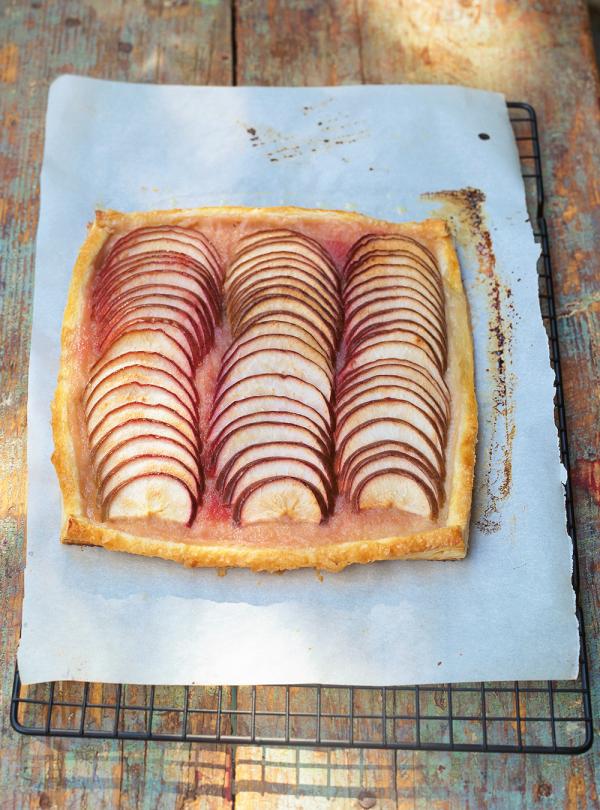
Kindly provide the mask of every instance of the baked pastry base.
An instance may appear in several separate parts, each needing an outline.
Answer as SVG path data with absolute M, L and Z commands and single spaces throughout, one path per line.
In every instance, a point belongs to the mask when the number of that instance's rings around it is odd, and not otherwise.
M 60 372 L 51 414 L 56 452 L 52 455 L 63 497 L 62 542 L 89 545 L 172 560 L 193 567 L 244 567 L 259 571 L 277 571 L 305 567 L 336 572 L 351 564 L 390 559 L 459 559 L 466 556 L 477 430 L 477 412 L 474 388 L 472 340 L 467 305 L 456 255 L 445 222 L 438 220 L 398 224 L 379 221 L 354 213 L 293 208 L 203 208 L 126 214 L 110 211 L 98 212 L 80 252 L 73 273 L 63 324 Z M 248 231 L 272 227 L 286 227 L 301 231 L 321 241 L 341 267 L 346 251 L 364 233 L 405 234 L 421 240 L 435 253 L 444 279 L 448 333 L 448 382 L 452 398 L 452 413 L 446 455 L 446 504 L 435 522 L 388 510 L 373 510 L 353 514 L 346 503 L 339 504 L 334 515 L 322 526 L 286 523 L 274 526 L 233 527 L 228 515 L 221 512 L 207 491 L 206 503 L 189 529 L 177 525 L 160 527 L 145 521 L 101 521 L 95 500 L 95 491 L 79 401 L 92 359 L 89 354 L 90 292 L 96 265 L 108 243 L 126 231 L 160 223 L 200 228 L 215 243 L 226 267 L 237 240 Z M 198 380 L 199 392 L 209 408 L 215 369 L 227 336 L 226 332 L 205 362 L 204 377 Z

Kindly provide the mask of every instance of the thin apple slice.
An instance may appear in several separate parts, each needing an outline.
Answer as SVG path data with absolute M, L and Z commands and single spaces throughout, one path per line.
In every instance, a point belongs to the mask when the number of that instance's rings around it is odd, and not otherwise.
M 171 361 L 180 369 L 182 374 L 191 379 L 193 375 L 193 369 L 189 356 L 175 339 L 163 331 L 144 327 L 146 328 L 128 331 L 114 341 L 101 358 L 103 363 L 129 352 L 143 352 L 156 353 Z
M 315 363 L 333 380 L 334 369 L 331 361 L 305 341 L 301 339 L 287 335 L 271 334 L 245 339 L 238 338 L 230 347 L 222 358 L 220 375 L 225 375 L 230 365 L 237 360 L 254 352 L 269 349 L 275 349 L 283 351 L 292 351 L 299 354 Z
M 347 477 L 346 484 L 352 502 L 355 508 L 359 507 L 360 494 L 364 485 L 377 474 L 382 474 L 386 475 L 396 471 L 400 473 L 408 473 L 410 477 L 416 480 L 427 493 L 427 498 L 430 505 L 429 517 L 436 517 L 439 510 L 439 485 L 436 486 L 435 480 L 420 461 L 409 453 L 394 449 L 366 454 L 363 460 L 353 468 L 352 474 Z
M 443 375 L 446 368 L 446 353 L 443 347 L 433 340 L 430 334 L 411 324 L 403 324 L 399 327 L 395 326 L 388 327 L 373 325 L 372 329 L 350 342 L 346 346 L 346 358 L 352 358 L 356 352 L 383 341 L 399 341 L 413 343 L 421 348 L 437 366 L 439 372 Z
M 248 306 L 232 325 L 232 330 L 236 336 L 259 317 L 262 319 L 286 313 L 300 318 L 306 323 L 313 324 L 315 329 L 325 335 L 329 346 L 337 347 L 338 335 L 341 323 L 335 327 L 322 318 L 318 310 L 311 304 L 295 295 L 267 295 Z
M 229 499 L 230 482 L 239 470 L 256 461 L 276 456 L 280 458 L 296 459 L 310 463 L 319 470 L 329 490 L 334 493 L 334 479 L 329 458 L 321 452 L 301 442 L 274 442 L 268 441 L 247 447 L 234 454 L 222 468 L 216 481 L 216 489 L 222 492 L 225 499 Z
M 405 360 L 413 362 L 428 371 L 433 378 L 441 382 L 443 378 L 435 361 L 431 357 L 429 352 L 422 346 L 408 340 L 382 340 L 371 343 L 356 351 L 345 367 L 351 370 L 363 366 L 370 362 L 383 359 L 390 360 Z
M 350 305 L 355 299 L 382 288 L 388 288 L 396 286 L 407 287 L 418 290 L 435 303 L 436 308 L 442 310 L 444 305 L 444 299 L 443 290 L 433 281 L 424 277 L 415 269 L 406 267 L 395 267 L 391 265 L 378 265 L 364 269 L 366 271 L 357 275 L 344 287 L 344 301 Z
M 309 317 L 306 313 L 300 313 L 288 305 L 279 305 L 274 311 L 257 313 L 242 324 L 235 335 L 239 338 L 253 327 L 277 321 L 290 324 L 311 332 L 332 359 L 336 356 L 337 341 L 327 329 L 320 329 L 313 312 Z
M 181 369 L 171 360 L 161 354 L 154 352 L 130 351 L 106 361 L 104 356 L 99 359 L 89 372 L 89 378 L 84 395 L 85 399 L 89 396 L 89 392 L 97 386 L 108 376 L 120 370 L 136 366 L 143 368 L 151 368 L 165 373 L 177 379 L 179 383 L 185 390 L 192 402 L 197 406 L 198 398 L 197 392 L 192 378 L 184 375 Z
M 373 374 L 398 374 L 402 376 L 408 375 L 432 392 L 432 396 L 444 409 L 449 417 L 449 403 L 450 395 L 445 381 L 439 379 L 439 375 L 433 375 L 422 366 L 408 360 L 384 358 L 379 360 L 375 360 L 353 369 L 345 367 L 338 373 L 337 388 L 339 396 L 349 386 L 361 380 L 370 378 Z
M 412 514 L 432 519 L 437 518 L 437 505 L 431 490 L 420 477 L 408 470 L 391 467 L 385 468 L 367 474 L 356 488 L 353 494 L 352 501 L 353 507 L 358 511 L 378 508 L 385 509 L 394 508 Z
M 333 303 L 340 300 L 340 292 L 338 287 L 334 285 L 329 276 L 321 272 L 319 268 L 311 262 L 293 254 L 278 253 L 269 254 L 267 258 L 256 259 L 246 263 L 246 267 L 239 270 L 234 280 L 227 288 L 228 297 L 233 298 L 241 293 L 256 281 L 271 277 L 275 275 L 281 278 L 300 277 L 310 284 Z
M 224 440 L 214 451 L 211 459 L 212 467 L 217 476 L 228 460 L 240 451 L 251 446 L 269 441 L 284 442 L 299 442 L 316 449 L 320 449 L 318 440 L 311 431 L 298 425 L 280 423 L 265 421 L 258 424 L 251 424 L 233 431 Z
M 406 254 L 414 258 L 430 269 L 434 273 L 439 273 L 439 267 L 433 253 L 420 242 L 411 237 L 394 235 L 365 235 L 356 242 L 350 252 L 347 266 L 364 259 L 367 256 L 379 251 L 386 253 Z
M 93 312 L 101 320 L 109 310 L 115 300 L 128 291 L 151 285 L 158 285 L 164 289 L 175 288 L 195 295 L 210 320 L 217 322 L 220 317 L 220 302 L 213 294 L 205 278 L 190 272 L 185 268 L 180 266 L 172 266 L 162 267 L 155 265 L 142 265 L 126 271 L 114 277 L 97 289 L 93 298 Z
M 234 312 L 230 313 L 230 317 L 234 334 L 238 333 L 241 325 L 259 305 L 261 312 L 269 311 L 277 307 L 278 302 L 282 300 L 294 304 L 308 306 L 313 314 L 313 320 L 318 319 L 318 323 L 329 330 L 333 337 L 337 337 L 341 329 L 342 321 L 341 310 L 335 315 L 328 311 L 315 297 L 292 285 L 287 286 L 277 285 L 268 290 L 258 290 L 249 294 L 248 298 L 240 304 L 239 308 Z
M 147 475 L 167 474 L 182 481 L 192 493 L 195 499 L 199 498 L 198 482 L 193 472 L 188 469 L 184 464 L 173 458 L 151 454 L 139 456 L 124 461 L 109 472 L 100 487 L 99 495 L 102 502 L 110 501 L 113 493 L 123 484 L 130 480 Z
M 420 328 L 427 330 L 442 347 L 446 352 L 447 346 L 447 339 L 445 327 L 441 320 L 430 319 L 417 309 L 410 306 L 386 308 L 373 317 L 355 318 L 350 326 L 347 323 L 344 338 L 347 346 L 351 341 L 359 338 L 371 329 L 374 325 L 388 328 L 399 325 L 404 322 L 419 324 Z
M 272 424 L 291 425 L 297 425 L 307 430 L 313 435 L 314 439 L 311 445 L 318 448 L 323 454 L 329 454 L 332 448 L 332 441 L 330 436 L 324 433 L 314 421 L 300 414 L 290 411 L 266 411 L 246 414 L 237 418 L 222 428 L 207 447 L 209 455 L 216 453 L 232 433 L 243 428 L 268 422 Z
M 134 305 L 118 313 L 115 319 L 105 325 L 101 333 L 100 344 L 101 348 L 113 340 L 115 335 L 121 334 L 123 327 L 135 324 L 168 324 L 178 328 L 185 336 L 193 358 L 197 361 L 202 356 L 205 346 L 203 338 L 197 329 L 197 324 L 190 320 L 184 311 L 170 305 L 161 305 L 151 304 L 139 306 Z
M 408 283 L 397 282 L 363 292 L 344 302 L 344 307 L 347 323 L 356 317 L 356 313 L 368 307 L 373 312 L 393 306 L 406 306 L 410 301 L 414 300 L 427 310 L 434 322 L 444 321 L 444 310 L 438 303 L 424 292 L 422 288 Z
M 93 453 L 95 449 L 110 432 L 128 422 L 146 419 L 163 423 L 175 429 L 181 434 L 195 447 L 199 446 L 197 427 L 178 411 L 166 406 L 145 404 L 133 402 L 124 404 L 107 413 L 104 417 L 89 434 L 89 442 Z
M 226 387 L 236 381 L 261 374 L 279 373 L 301 378 L 313 385 L 320 391 L 328 402 L 331 398 L 333 383 L 329 373 L 316 363 L 297 352 L 289 350 L 273 349 L 264 349 L 255 351 L 233 362 L 218 378 L 216 392 L 216 397 Z
M 316 387 L 303 379 L 286 373 L 268 374 L 252 375 L 239 380 L 224 388 L 216 397 L 213 406 L 213 413 L 225 408 L 234 402 L 255 396 L 278 396 L 287 397 L 310 407 L 314 410 L 324 415 L 330 415 L 330 403 Z
M 302 297 L 315 305 L 323 318 L 330 320 L 333 325 L 337 326 L 341 319 L 341 302 L 330 302 L 319 290 L 297 278 L 293 277 L 282 278 L 276 277 L 254 283 L 237 296 L 228 298 L 228 312 L 234 316 L 243 311 L 244 307 L 251 302 L 268 295 L 292 293 L 296 295 L 300 293 Z
M 184 384 L 170 373 L 151 367 L 136 365 L 131 365 L 115 371 L 103 377 L 99 383 L 86 387 L 83 398 L 84 412 L 87 416 L 98 401 L 106 394 L 120 386 L 131 383 L 146 384 L 152 384 L 170 391 L 183 403 L 192 414 L 197 412 L 197 401 L 190 396 Z
M 154 456 L 174 459 L 185 467 L 195 479 L 196 487 L 199 488 L 201 483 L 201 477 L 197 458 L 187 449 L 185 445 L 177 441 L 154 435 L 141 434 L 118 444 L 113 447 L 110 452 L 104 454 L 96 466 L 96 474 L 101 481 L 105 480 L 115 469 L 125 462 L 139 457 Z
M 339 277 L 332 259 L 328 253 L 317 242 L 299 234 L 287 237 L 274 237 L 267 236 L 263 239 L 242 247 L 236 252 L 232 266 L 227 275 L 227 282 L 235 278 L 236 268 L 246 262 L 274 253 L 284 251 L 308 259 L 330 277 L 332 282 L 337 285 Z
M 359 481 L 363 470 L 373 461 L 385 458 L 389 459 L 389 463 L 395 463 L 394 460 L 409 461 L 414 468 L 418 469 L 421 478 L 426 481 L 434 493 L 438 505 L 444 501 L 443 482 L 439 474 L 430 464 L 425 457 L 418 453 L 414 447 L 397 441 L 377 441 L 360 447 L 348 457 L 344 469 L 344 474 L 339 480 L 340 491 L 348 494 L 352 492 L 355 482 Z
M 374 420 L 386 417 L 394 418 L 405 421 L 418 429 L 431 443 L 436 449 L 441 459 L 443 453 L 444 441 L 443 433 L 437 421 L 429 415 L 427 411 L 411 402 L 406 398 L 398 398 L 387 397 L 379 400 L 371 400 L 354 406 L 338 423 L 336 430 L 336 444 L 339 446 L 343 445 L 345 439 L 358 427 Z
M 444 441 L 447 424 L 445 417 L 441 412 L 422 391 L 408 381 L 402 381 L 397 378 L 395 384 L 379 385 L 369 385 L 354 393 L 350 396 L 338 397 L 336 409 L 336 418 L 338 429 L 343 423 L 347 416 L 354 408 L 360 405 L 390 398 L 394 399 L 404 398 L 425 412 L 429 418 L 435 423 L 440 438 Z
M 136 257 L 143 257 L 150 254 L 167 254 L 171 256 L 180 256 L 189 258 L 200 267 L 204 267 L 214 276 L 203 252 L 189 243 L 175 239 L 161 237 L 161 238 L 141 240 L 112 252 L 105 266 L 105 271 L 109 272 L 116 263 Z
M 229 424 L 238 418 L 252 413 L 256 414 L 272 411 L 281 411 L 299 414 L 310 420 L 321 433 L 327 435 L 329 431 L 330 423 L 326 415 L 303 403 L 285 396 L 252 396 L 235 400 L 225 407 L 220 407 L 213 410 L 209 428 L 206 439 L 207 444 L 213 442 L 216 436 Z
M 187 368 L 191 374 L 196 365 L 196 357 L 189 339 L 184 331 L 176 324 L 164 321 L 155 322 L 149 321 L 141 321 L 143 322 L 126 323 L 118 329 L 114 330 L 110 337 L 105 341 L 105 345 L 104 355 L 108 353 L 114 344 L 119 342 L 121 338 L 128 334 L 138 334 L 141 332 L 155 332 L 168 338 L 178 347 L 187 360 Z
M 154 384 L 142 384 L 130 382 L 125 384 L 121 384 L 105 393 L 97 400 L 87 414 L 88 431 L 91 433 L 107 414 L 123 405 L 131 403 L 142 404 L 154 406 L 159 405 L 170 408 L 180 414 L 192 424 L 196 421 L 196 413 L 190 408 L 172 391 Z
M 224 503 L 228 505 L 236 504 L 241 494 L 251 485 L 269 480 L 293 478 L 304 481 L 319 491 L 329 511 L 332 504 L 332 494 L 324 482 L 322 474 L 317 467 L 304 461 L 276 456 L 264 458 L 250 463 L 239 469 L 229 482 L 228 492 L 223 494 Z
M 431 268 L 412 255 L 401 253 L 375 251 L 364 257 L 347 268 L 344 278 L 346 288 L 354 284 L 383 273 L 392 273 L 401 274 L 408 271 L 412 274 L 417 273 L 424 283 L 431 285 L 434 291 L 441 292 L 443 288 L 443 282 L 440 274 L 431 271 Z
M 198 466 L 199 456 L 197 443 L 168 423 L 154 419 L 143 418 L 145 419 L 132 419 L 122 423 L 105 433 L 92 449 L 91 454 L 92 462 L 99 468 L 108 454 L 123 443 L 135 440 L 142 436 L 152 436 L 158 440 L 163 439 L 169 440 L 180 445 L 186 449 Z
M 278 336 L 285 335 L 299 339 L 311 346 L 311 348 L 319 352 L 331 367 L 334 365 L 334 359 L 317 335 L 297 323 L 290 321 L 266 318 L 268 319 L 257 321 L 240 332 L 237 337 L 236 342 L 240 346 L 242 341 L 246 341 L 252 338 L 265 336 Z
M 286 520 L 297 522 L 321 523 L 327 511 L 327 506 L 319 490 L 302 479 L 286 478 L 277 478 L 270 481 L 261 481 L 248 486 L 245 491 L 240 493 L 234 507 L 233 520 L 243 526 L 258 523 Z
M 142 518 L 159 519 L 191 526 L 197 510 L 197 501 L 192 492 L 182 480 L 177 477 L 163 473 L 152 473 L 128 480 L 111 493 L 104 505 L 104 516 L 107 521 L 113 519 Z
M 375 442 L 386 441 L 394 441 L 413 448 L 438 474 L 443 475 L 445 469 L 444 460 L 437 448 L 426 435 L 421 432 L 415 425 L 405 420 L 392 417 L 381 417 L 364 422 L 345 436 L 344 440 L 336 446 L 336 468 L 341 476 L 344 476 L 347 460 L 355 451 Z

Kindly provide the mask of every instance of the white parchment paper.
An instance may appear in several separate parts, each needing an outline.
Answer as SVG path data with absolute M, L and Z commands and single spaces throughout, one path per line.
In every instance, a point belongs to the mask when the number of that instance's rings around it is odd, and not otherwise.
M 70 76 L 58 79 L 50 88 L 38 237 L 28 416 L 29 501 L 25 597 L 19 667 L 24 683 L 56 679 L 78 679 L 165 684 L 198 683 L 348 683 L 377 685 L 472 680 L 572 678 L 577 672 L 578 638 L 571 582 L 571 545 L 566 533 L 562 479 L 553 414 L 553 380 L 537 297 L 536 248 L 527 216 L 517 153 L 502 96 L 455 87 L 203 88 L 120 84 Z M 437 212 L 438 204 L 421 193 L 468 186 L 483 190 L 499 285 L 511 296 L 503 317 L 512 324 L 506 404 L 496 402 L 490 346 L 490 289 L 482 280 L 477 251 L 462 244 L 461 261 L 473 317 L 480 421 L 479 454 L 469 557 L 461 562 L 385 562 L 324 575 L 321 582 L 312 570 L 273 575 L 232 570 L 222 579 L 213 571 L 187 570 L 172 563 L 59 544 L 60 493 L 50 458 L 53 446 L 48 413 L 58 371 L 60 327 L 72 266 L 96 207 L 136 210 L 218 204 L 277 205 L 354 209 L 384 219 L 413 220 Z M 509 484 L 501 455 L 510 450 L 512 466 Z

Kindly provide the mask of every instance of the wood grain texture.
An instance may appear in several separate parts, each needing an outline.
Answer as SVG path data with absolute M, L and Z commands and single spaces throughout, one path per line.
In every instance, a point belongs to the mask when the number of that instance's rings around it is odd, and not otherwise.
M 595 717 L 600 717 L 598 642 L 600 635 L 600 599 L 597 552 L 600 528 L 600 384 L 600 259 L 596 247 L 600 233 L 600 136 L 599 89 L 584 4 L 575 0 L 451 0 L 418 3 L 413 0 L 159 0 L 64 0 L 5 0 L 0 5 L 0 207 L 1 260 L 0 279 L 1 334 L 0 449 L 0 671 L 0 807 L 5 808 L 225 808 L 385 808 L 458 810 L 463 808 L 591 810 L 598 807 L 598 751 L 576 758 L 310 750 L 238 747 L 233 778 L 231 751 L 222 747 L 31 739 L 14 734 L 8 726 L 8 705 L 19 626 L 24 561 L 26 381 L 31 312 L 34 247 L 47 87 L 52 78 L 66 71 L 121 80 L 203 84 L 326 84 L 364 82 L 460 83 L 504 92 L 510 98 L 532 102 L 540 117 L 549 220 L 555 270 L 567 406 L 576 489 L 576 510 L 581 552 L 584 608 L 591 650 Z M 232 8 L 236 49 L 232 47 Z

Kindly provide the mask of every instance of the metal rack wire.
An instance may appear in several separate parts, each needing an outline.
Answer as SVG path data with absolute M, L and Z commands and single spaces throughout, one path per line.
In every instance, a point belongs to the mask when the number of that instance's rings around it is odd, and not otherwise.
M 61 682 L 23 686 L 16 671 L 11 706 L 12 728 L 27 735 L 215 743 L 354 747 L 435 750 L 573 754 L 585 752 L 592 743 L 591 701 L 582 612 L 578 609 L 581 643 L 580 675 L 577 681 L 497 682 L 391 687 L 318 686 L 170 687 Z M 569 472 L 569 457 L 557 327 L 547 229 L 544 214 L 544 196 L 537 124 L 534 109 L 523 102 L 507 103 L 519 148 L 532 221 L 542 249 L 539 267 L 540 301 L 549 336 L 551 361 L 556 375 L 556 408 L 562 461 Z M 567 526 L 574 543 L 574 587 L 578 593 L 579 577 L 570 476 L 566 485 Z

